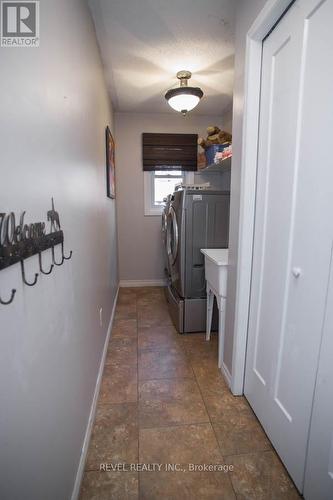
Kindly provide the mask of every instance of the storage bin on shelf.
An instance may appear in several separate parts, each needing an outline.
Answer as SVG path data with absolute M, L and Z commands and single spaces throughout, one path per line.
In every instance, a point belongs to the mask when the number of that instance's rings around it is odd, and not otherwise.
M 231 144 L 227 143 L 223 144 L 215 144 L 210 146 L 205 150 L 205 154 L 207 163 L 207 165 L 216 164 L 220 163 L 223 159 L 230 157 L 232 155 L 231 148 Z

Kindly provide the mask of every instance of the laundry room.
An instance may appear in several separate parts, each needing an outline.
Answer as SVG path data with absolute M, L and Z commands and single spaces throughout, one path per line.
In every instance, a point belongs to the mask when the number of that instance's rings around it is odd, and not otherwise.
M 221 128 L 231 131 L 231 113 L 228 109 L 222 122 L 222 118 L 197 115 L 183 117 L 178 114 L 142 114 L 116 113 L 116 128 L 115 139 L 117 147 L 115 156 L 117 167 L 117 190 L 119 226 L 118 225 L 120 255 L 119 259 L 120 271 L 120 279 L 123 286 L 150 285 L 161 286 L 165 279 L 165 268 L 161 238 L 161 221 L 163 198 L 174 191 L 174 187 L 178 184 L 193 184 L 203 188 L 219 189 L 229 191 L 230 187 L 231 170 L 230 161 L 222 162 L 216 169 L 198 170 L 184 170 L 180 158 L 174 162 L 179 164 L 167 170 L 163 165 L 157 166 L 159 175 L 155 181 L 155 170 L 144 170 L 143 159 L 143 134 L 151 133 L 158 134 L 163 138 L 163 134 L 179 134 L 180 138 L 185 137 L 189 134 L 195 135 L 196 139 L 207 135 L 207 127 L 218 122 Z M 164 180 L 160 174 L 164 174 L 166 189 L 171 191 L 166 191 L 161 195 L 162 199 L 153 199 L 154 193 L 150 185 Z M 205 152 L 200 146 L 196 146 L 196 155 Z M 168 182 L 168 174 L 171 178 Z
M 0 4 L 0 157 L 0 500 L 333 500 L 333 301 L 332 154 L 328 138 L 333 128 L 333 0 L 2 0 Z

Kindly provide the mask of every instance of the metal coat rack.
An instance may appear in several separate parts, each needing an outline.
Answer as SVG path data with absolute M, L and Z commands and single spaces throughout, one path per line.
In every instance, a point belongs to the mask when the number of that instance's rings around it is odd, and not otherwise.
M 20 263 L 23 283 L 28 286 L 32 287 L 36 285 L 39 278 L 39 274 L 50 275 L 56 266 L 62 266 L 66 260 L 71 260 L 73 252 L 71 250 L 67 256 L 64 252 L 64 234 L 61 228 L 59 214 L 54 207 L 54 201 L 52 197 L 52 209 L 47 212 L 47 219 L 50 224 L 50 231 L 46 234 L 46 223 L 42 222 L 37 222 L 28 224 L 24 223 L 25 211 L 21 213 L 19 224 L 17 224 L 14 212 L 7 213 L 0 213 L 0 271 L 14 264 Z M 39 268 L 39 272 L 35 274 L 33 279 L 28 279 L 25 271 L 24 260 L 34 255 L 38 255 Z M 51 248 L 52 256 L 52 263 L 48 270 L 43 266 L 42 257 L 42 252 Z M 13 288 L 10 293 L 8 298 L 0 298 L 0 305 L 10 305 L 14 300 L 17 290 Z M 55 255 L 55 247 L 61 244 L 61 260 L 57 261 Z

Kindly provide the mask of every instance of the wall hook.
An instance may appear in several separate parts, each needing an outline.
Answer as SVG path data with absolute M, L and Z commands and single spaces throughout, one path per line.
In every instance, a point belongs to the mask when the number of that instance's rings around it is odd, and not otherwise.
M 53 270 L 54 266 L 55 265 L 51 264 L 49 271 L 45 271 L 42 266 L 42 259 L 41 252 L 39 252 L 39 264 L 40 272 L 43 274 L 47 275 L 51 274 L 52 270 Z
M 59 266 L 63 265 L 64 261 L 65 260 L 63 254 L 62 257 L 62 261 L 60 263 L 56 262 L 55 257 L 54 245 L 53 247 L 52 245 L 52 260 L 54 265 Z
M 12 303 L 14 299 L 16 293 L 16 289 L 12 289 L 11 294 L 11 296 L 9 300 L 7 301 L 3 301 L 0 296 L 0 304 L 4 305 L 8 305 Z
M 72 252 L 73 254 L 72 250 L 70 251 L 69 256 L 65 256 L 64 253 L 64 244 L 62 241 L 61 245 L 62 255 L 63 259 L 68 260 L 70 260 L 72 257 Z
M 33 286 L 37 283 L 38 277 L 39 276 L 38 273 L 35 274 L 35 278 L 33 282 L 31 283 L 29 283 L 26 279 L 25 274 L 24 263 L 21 259 L 20 263 L 21 263 L 22 278 L 24 283 L 29 286 Z

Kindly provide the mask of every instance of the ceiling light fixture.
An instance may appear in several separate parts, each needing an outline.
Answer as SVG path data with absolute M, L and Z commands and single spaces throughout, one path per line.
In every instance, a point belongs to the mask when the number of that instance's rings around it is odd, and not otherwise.
M 175 110 L 182 113 L 185 116 L 188 111 L 190 111 L 196 107 L 203 95 L 203 91 L 198 87 L 188 87 L 188 81 L 192 75 L 190 71 L 180 71 L 177 73 L 177 77 L 180 81 L 180 87 L 178 88 L 170 89 L 166 92 L 165 97 L 169 105 Z

